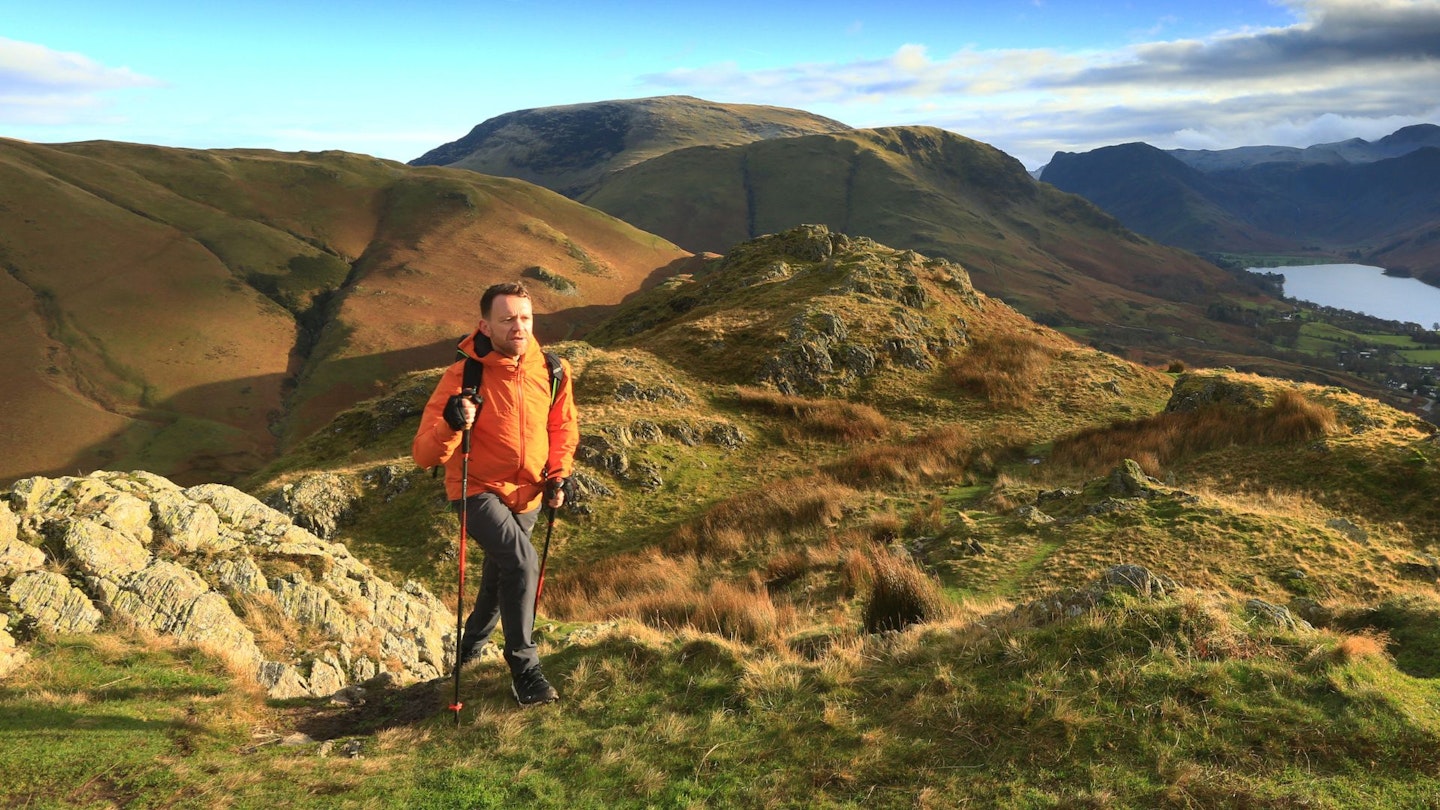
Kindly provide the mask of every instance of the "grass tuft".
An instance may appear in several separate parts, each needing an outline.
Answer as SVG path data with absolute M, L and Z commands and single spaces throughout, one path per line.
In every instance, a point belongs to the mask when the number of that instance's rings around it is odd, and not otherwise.
M 873 633 L 902 630 L 910 625 L 943 619 L 947 613 L 948 601 L 939 584 L 911 561 L 880 549 L 871 555 L 870 578 L 870 592 L 864 606 L 864 626 L 867 632 Z
M 972 433 L 963 426 L 951 424 L 925 433 L 902 442 L 868 446 L 845 457 L 822 466 L 822 471 L 839 481 L 856 487 L 877 486 L 893 483 L 914 483 L 951 477 L 967 468 L 981 450 Z
M 1338 418 L 1328 406 L 1310 400 L 1297 391 L 1283 391 L 1269 406 L 1255 410 L 1244 410 L 1220 406 L 1210 406 L 1186 412 L 1166 412 L 1150 417 L 1082 431 L 1056 442 L 1050 458 L 1054 465 L 1075 470 L 1087 475 L 1098 475 L 1126 458 L 1137 459 L 1148 474 L 1155 475 L 1163 467 L 1196 455 L 1235 446 L 1278 445 L 1308 441 L 1333 433 L 1338 427 Z
M 1026 332 L 1007 332 L 974 342 L 968 350 L 955 355 L 946 363 L 946 372 L 950 380 L 966 393 L 1000 408 L 1019 409 L 1032 405 L 1048 368 L 1056 356 L 1056 349 Z
M 763 547 L 771 537 L 833 525 L 840 517 L 845 506 L 854 500 L 858 493 L 850 487 L 822 475 L 782 481 L 735 495 L 717 504 L 698 519 L 683 526 L 673 534 L 665 545 L 671 554 L 688 554 L 707 559 L 726 559 L 744 555 L 748 551 Z
M 787 395 L 766 389 L 740 386 L 735 391 L 741 405 L 794 419 L 794 425 L 787 425 L 781 432 L 787 442 L 796 442 L 816 437 L 843 442 L 869 441 L 885 435 L 890 429 L 890 423 L 883 414 L 871 406 L 835 399 L 816 399 Z

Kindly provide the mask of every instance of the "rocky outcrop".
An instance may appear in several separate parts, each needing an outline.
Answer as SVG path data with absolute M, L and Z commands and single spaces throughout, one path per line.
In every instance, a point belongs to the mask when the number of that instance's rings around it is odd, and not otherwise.
M 184 489 L 154 474 L 99 472 L 87 477 L 31 478 L 17 482 L 0 500 L 0 590 L 12 610 L 0 625 L 0 676 L 25 654 L 14 642 L 34 632 L 84 633 L 119 625 L 142 627 L 213 650 L 254 675 L 274 698 L 327 696 L 350 685 L 385 673 L 398 682 L 434 679 L 449 669 L 453 655 L 453 615 L 432 595 L 413 582 L 397 587 L 382 579 L 343 546 L 323 540 L 281 512 L 236 489 L 211 483 Z M 303 481 L 288 493 L 293 503 L 311 503 L 309 524 L 322 528 L 338 516 L 333 501 L 295 496 Z

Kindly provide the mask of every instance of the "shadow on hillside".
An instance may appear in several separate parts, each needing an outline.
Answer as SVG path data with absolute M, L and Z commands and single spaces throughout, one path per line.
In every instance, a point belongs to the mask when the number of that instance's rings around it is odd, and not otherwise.
M 588 332 L 638 296 L 676 275 L 697 272 L 708 260 L 708 256 L 698 255 L 678 259 L 651 272 L 641 283 L 638 289 L 626 295 L 617 303 L 576 306 L 537 316 L 536 334 L 542 343 L 584 339 Z
M 454 336 L 412 347 L 326 362 L 317 372 L 331 384 L 284 411 L 276 396 L 293 396 L 294 383 L 278 373 L 230 380 L 189 388 L 128 416 L 130 425 L 45 468 L 0 472 L 0 486 L 7 487 L 19 479 L 35 475 L 55 476 L 87 473 L 99 469 L 124 470 L 142 469 L 163 475 L 183 486 L 209 482 L 233 484 L 258 470 L 355 403 L 386 393 L 389 383 L 405 373 L 445 366 L 454 361 L 456 343 L 474 328 L 474 324 L 457 325 Z M 537 316 L 536 333 L 542 344 L 578 339 L 636 295 L 679 273 L 691 272 L 700 266 L 704 257 L 688 257 L 653 270 L 637 290 L 617 304 L 579 306 Z
M 399 687 L 367 685 L 354 703 L 347 705 L 332 700 L 312 701 L 290 705 L 286 712 L 292 719 L 295 730 L 319 741 L 355 736 L 368 736 L 385 729 L 417 725 L 441 714 L 450 715 L 451 680 L 438 679 Z
M 284 450 L 278 435 L 283 428 L 279 402 L 222 404 L 240 392 L 255 390 L 281 390 L 286 384 L 281 374 L 250 377 L 193 387 L 131 415 L 128 426 L 95 442 L 60 462 L 37 469 L 16 470 L 0 479 L 0 487 L 33 475 L 51 476 L 85 474 L 97 469 L 124 470 L 142 469 L 163 475 L 183 486 L 209 482 L 233 484 L 267 464 Z M 291 425 L 304 426 L 292 431 L 291 445 L 330 421 L 335 415 L 358 402 L 385 393 L 390 382 L 405 373 L 447 365 L 454 359 L 456 337 L 410 348 L 339 360 L 325 365 L 325 378 L 338 380 L 321 393 L 305 400 L 285 418 Z M 256 415 L 254 408 L 268 408 L 266 413 Z

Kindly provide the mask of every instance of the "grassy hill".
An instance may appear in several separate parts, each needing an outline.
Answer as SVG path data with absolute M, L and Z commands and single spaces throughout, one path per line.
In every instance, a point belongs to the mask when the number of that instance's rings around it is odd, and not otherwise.
M 971 273 L 975 286 L 1037 319 L 1107 348 L 1155 363 L 1178 356 L 1200 363 L 1221 363 L 1220 355 L 1250 355 L 1254 363 L 1271 351 L 1249 331 L 1209 320 L 1205 310 L 1216 301 L 1262 302 L 1264 295 L 1206 261 L 1140 238 L 1085 201 L 1033 181 L 1017 161 L 986 145 L 934 128 L 900 127 L 770 140 L 737 147 L 678 150 L 617 173 L 582 200 L 692 250 L 720 251 L 738 241 L 805 223 L 823 223 L 833 230 L 959 262 Z
M 370 688 L 360 701 L 263 703 L 208 653 L 129 636 L 41 639 L 37 661 L 0 687 L 0 745 L 13 765 L 0 795 L 12 803 L 191 805 L 467 806 L 1297 807 L 1426 806 L 1440 789 L 1435 644 L 1440 452 L 1433 426 L 1348 391 L 1221 370 L 1168 374 L 1084 347 L 977 290 L 955 263 L 808 226 L 753 241 L 635 297 L 583 341 L 555 344 L 573 362 L 584 433 L 574 500 L 556 525 L 540 625 L 547 671 L 565 696 L 556 707 L 516 711 L 499 663 L 476 663 L 462 672 L 466 706 L 455 728 L 447 683 Z M 349 499 L 338 537 L 379 569 L 453 593 L 455 531 L 438 486 L 406 458 L 416 411 L 439 369 L 409 374 L 382 396 L 346 411 L 248 483 L 260 495 L 319 475 L 339 478 Z
M 770 138 L 849 130 L 843 123 L 802 111 L 758 105 L 718 104 L 685 95 L 589 103 L 515 111 L 482 122 L 462 139 L 440 146 L 411 162 L 413 166 L 440 165 L 523 179 L 575 198 L 582 197 L 609 174 L 674 150 L 700 145 L 737 145 Z
M 186 481 L 227 480 L 251 472 L 347 406 L 378 392 L 395 374 L 446 359 L 456 336 L 474 327 L 480 291 L 497 280 L 528 277 L 556 338 L 582 333 L 607 307 L 670 272 L 690 254 L 649 234 L 527 183 L 438 168 L 417 168 L 340 152 L 288 154 L 255 150 L 186 150 L 100 142 L 46 146 L 0 139 L 0 266 L 4 386 L 0 402 L 10 416 L 0 482 L 31 473 L 142 466 Z

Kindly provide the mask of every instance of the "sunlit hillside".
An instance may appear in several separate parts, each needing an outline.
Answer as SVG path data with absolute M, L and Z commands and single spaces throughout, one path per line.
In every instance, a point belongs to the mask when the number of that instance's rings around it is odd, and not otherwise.
M 536 186 L 454 170 L 422 169 L 340 152 L 288 154 L 253 150 L 197 151 L 100 142 L 45 146 L 0 140 L 0 265 L 4 386 L 0 404 L 9 416 L 0 481 L 38 472 L 68 472 L 100 466 L 144 467 L 189 481 L 228 480 L 252 470 L 398 373 L 447 360 L 456 337 L 474 328 L 480 291 L 499 279 L 528 278 L 557 338 L 581 333 L 609 306 L 677 268 L 688 252 Z

